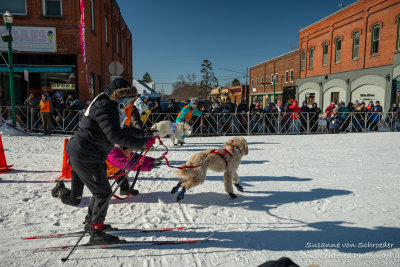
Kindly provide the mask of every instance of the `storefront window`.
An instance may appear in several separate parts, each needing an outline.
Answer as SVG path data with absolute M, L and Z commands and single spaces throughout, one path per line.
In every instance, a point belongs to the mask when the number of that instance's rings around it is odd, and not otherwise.
M 61 5 L 61 0 L 45 0 L 44 3 L 45 10 L 44 11 L 44 15 L 49 16 L 62 16 Z
M 42 73 L 40 74 L 41 80 L 41 91 L 43 92 L 47 92 L 51 93 L 57 91 L 65 91 L 66 93 L 70 93 L 75 92 L 75 78 L 74 80 L 75 75 L 71 75 L 71 73 Z

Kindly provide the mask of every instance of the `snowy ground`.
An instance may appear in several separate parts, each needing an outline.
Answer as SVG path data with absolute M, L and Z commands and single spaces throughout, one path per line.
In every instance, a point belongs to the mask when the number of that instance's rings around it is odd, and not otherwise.
M 361 134 L 278 136 L 247 136 L 250 153 L 244 158 L 238 172 L 246 192 L 238 194 L 240 198 L 232 200 L 224 191 L 221 173 L 210 173 L 206 182 L 185 194 L 185 199 L 178 204 L 169 192 L 177 182 L 173 169 L 164 166 L 150 173 L 143 173 L 136 185 L 141 194 L 126 201 L 112 200 L 106 221 L 118 227 L 138 227 L 143 228 L 185 226 L 196 226 L 192 230 L 159 234 L 136 234 L 123 238 L 144 240 L 163 239 L 190 239 L 202 237 L 215 233 L 211 241 L 195 245 L 159 247 L 150 247 L 110 250 L 77 250 L 64 266 L 252 266 L 256 266 L 266 261 L 286 256 L 303 267 L 313 263 L 321 266 L 400 266 L 400 204 L 399 183 L 400 133 L 371 133 Z M 51 197 L 52 180 L 60 174 L 64 136 L 14 136 L 2 134 L 8 164 L 15 164 L 15 172 L 0 175 L 0 266 L 57 266 L 62 264 L 60 260 L 68 252 L 31 252 L 32 248 L 74 244 L 77 238 L 24 241 L 21 237 L 38 234 L 62 232 L 81 229 L 90 195 L 86 190 L 83 201 L 78 207 L 65 206 L 57 199 Z M 205 138 L 188 138 L 188 146 L 176 148 L 168 154 L 172 164 L 182 164 L 191 154 L 213 147 L 218 147 L 230 137 L 209 137 Z M 149 155 L 159 156 L 161 152 L 156 150 Z

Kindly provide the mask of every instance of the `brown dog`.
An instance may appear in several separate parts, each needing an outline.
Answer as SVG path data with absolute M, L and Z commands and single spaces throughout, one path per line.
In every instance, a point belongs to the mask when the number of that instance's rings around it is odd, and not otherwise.
M 176 193 L 181 186 L 182 188 L 177 197 L 177 201 L 183 200 L 185 191 L 204 182 L 206 178 L 206 174 L 208 169 L 218 172 L 224 172 L 224 179 L 225 191 L 229 194 L 232 199 L 237 197 L 233 192 L 232 182 L 239 191 L 243 192 L 243 188 L 239 183 L 239 177 L 237 173 L 237 170 L 243 156 L 248 154 L 248 148 L 246 140 L 242 137 L 236 137 L 224 143 L 227 148 L 223 149 L 224 148 L 203 151 L 191 156 L 187 162 L 181 166 L 184 169 L 178 169 L 177 174 L 180 178 L 178 184 L 171 190 L 171 194 Z M 187 166 L 199 166 L 195 168 L 184 168 Z

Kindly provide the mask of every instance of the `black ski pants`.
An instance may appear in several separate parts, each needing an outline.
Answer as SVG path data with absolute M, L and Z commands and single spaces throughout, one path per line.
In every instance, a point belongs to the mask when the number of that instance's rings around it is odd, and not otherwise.
M 83 189 L 83 184 L 87 187 L 92 194 L 92 197 L 88 209 L 88 213 L 87 218 L 95 218 L 98 214 L 102 206 L 106 203 L 108 198 L 112 193 L 111 187 L 109 183 L 104 162 L 98 163 L 87 162 L 77 159 L 70 157 L 70 163 L 75 174 L 72 175 L 72 179 L 71 192 L 70 196 L 77 196 L 82 195 Z M 99 214 L 98 218 L 93 221 L 93 223 L 99 223 L 104 222 L 107 213 L 108 207 L 108 202 L 107 205 L 103 211 Z

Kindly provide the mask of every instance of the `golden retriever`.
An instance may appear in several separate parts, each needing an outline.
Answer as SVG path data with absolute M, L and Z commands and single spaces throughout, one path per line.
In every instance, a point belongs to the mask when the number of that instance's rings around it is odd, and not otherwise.
M 236 186 L 237 190 L 243 192 L 243 188 L 239 183 L 239 177 L 237 173 L 237 170 L 243 156 L 248 154 L 248 148 L 246 140 L 242 137 L 236 137 L 224 143 L 226 147 L 225 149 L 221 148 L 217 149 L 202 151 L 190 157 L 186 164 L 182 164 L 183 169 L 179 169 L 176 176 L 180 177 L 179 182 L 171 191 L 171 194 L 176 193 L 181 186 L 182 188 L 177 197 L 178 202 L 183 199 L 186 191 L 204 182 L 206 178 L 206 174 L 208 169 L 218 172 L 224 172 L 224 180 L 225 190 L 230 196 L 233 199 L 238 197 L 233 192 L 233 188 L 232 183 Z M 187 166 L 199 166 L 200 167 L 192 168 L 184 168 Z

